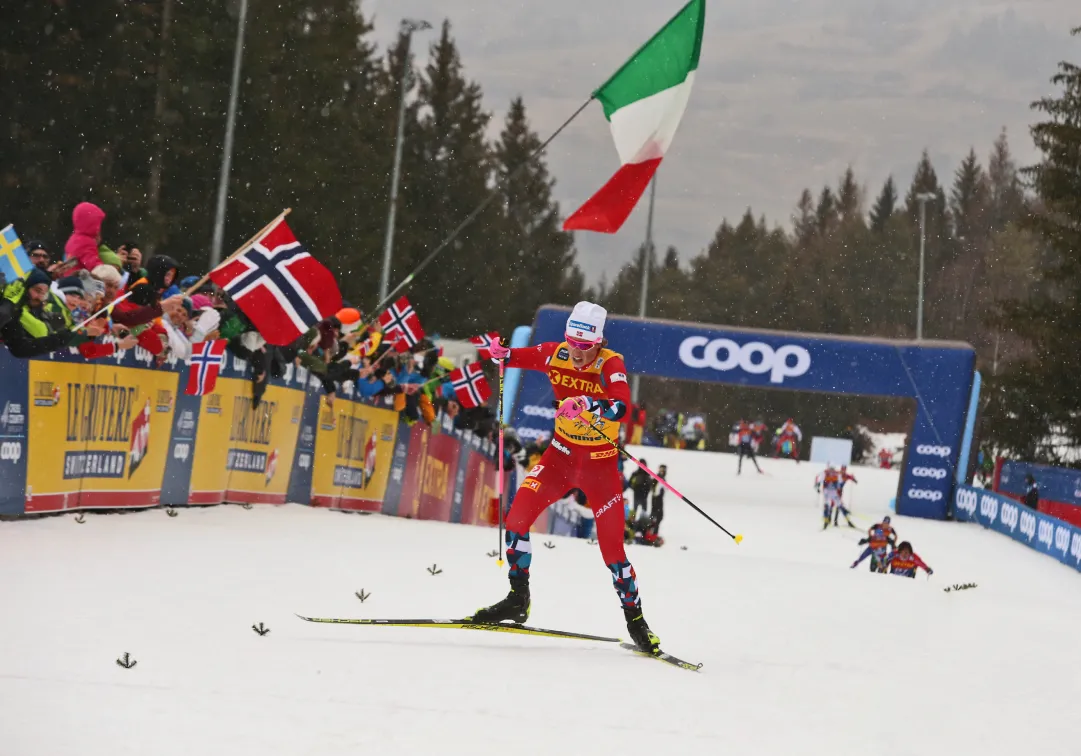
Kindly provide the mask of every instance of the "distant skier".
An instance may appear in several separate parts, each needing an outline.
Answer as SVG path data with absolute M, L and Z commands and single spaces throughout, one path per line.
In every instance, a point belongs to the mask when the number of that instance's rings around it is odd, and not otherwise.
M 886 569 L 890 574 L 914 578 L 918 567 L 924 569 L 929 576 L 933 574 L 933 570 L 914 552 L 910 543 L 906 541 L 900 544 L 886 559 Z
M 762 446 L 765 441 L 768 430 L 767 426 L 760 418 L 750 425 L 752 436 L 752 446 L 757 455 L 762 450 Z
M 753 445 L 753 431 L 751 425 L 744 420 L 741 419 L 736 427 L 736 431 L 738 446 L 738 458 L 737 475 L 741 474 L 742 462 L 744 456 L 748 456 L 758 472 L 763 473 L 757 462 Z
M 782 426 L 775 431 L 776 438 L 774 448 L 774 457 L 782 457 L 794 459 L 798 464 L 799 460 L 799 444 L 802 439 L 802 432 L 790 417 Z
M 623 356 L 609 349 L 603 335 L 607 312 L 602 306 L 587 302 L 577 303 L 567 322 L 564 340 L 511 350 L 495 342 L 490 349 L 491 357 L 509 367 L 541 371 L 547 375 L 560 405 L 555 418 L 555 437 L 539 461 L 522 482 L 506 520 L 506 550 L 511 590 L 506 598 L 489 607 L 478 610 L 471 619 L 476 623 L 526 622 L 531 606 L 529 584 L 531 557 L 530 528 L 540 513 L 570 488 L 582 489 L 594 514 L 596 537 L 622 606 L 630 636 L 642 651 L 657 653 L 661 642 L 644 620 L 635 571 L 627 559 L 624 546 L 624 502 L 616 452 L 610 442 L 617 438 L 619 426 L 631 401 Z
M 815 491 L 823 495 L 823 529 L 827 529 L 837 508 L 842 507 L 840 499 L 840 492 L 842 485 L 840 472 L 829 463 L 826 468 L 815 480 Z M 851 527 L 856 527 L 848 517 L 847 510 L 845 510 L 845 519 Z
M 878 453 L 879 467 L 881 469 L 891 469 L 893 462 L 893 452 L 886 448 L 882 448 Z
M 840 514 L 843 514 L 849 526 L 856 529 L 849 516 L 851 511 L 844 505 L 843 491 L 846 483 L 850 481 L 858 484 L 856 478 L 847 472 L 847 465 L 842 465 L 839 472 L 840 478 L 838 489 L 838 503 L 834 513 L 833 520 L 834 526 L 838 526 L 838 518 Z
M 881 522 L 874 525 L 868 530 L 868 536 L 860 541 L 860 545 L 867 544 L 867 546 L 858 559 L 852 563 L 851 568 L 856 568 L 865 558 L 871 556 L 870 571 L 875 572 L 884 572 L 888 548 L 896 544 L 896 533 L 890 523 L 890 516 L 885 516 Z

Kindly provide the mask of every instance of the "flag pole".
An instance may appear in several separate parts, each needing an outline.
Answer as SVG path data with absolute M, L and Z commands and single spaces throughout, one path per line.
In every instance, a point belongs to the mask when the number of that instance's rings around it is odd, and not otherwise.
M 441 252 L 453 243 L 500 194 L 505 185 L 536 158 L 540 156 L 562 131 L 566 129 L 596 98 L 593 94 L 533 152 L 515 169 L 498 181 L 487 197 L 420 262 L 413 271 L 383 298 L 372 311 L 372 315 L 376 316 L 386 308 Z M 372 321 L 362 323 L 361 327 L 367 327 Z
M 209 278 L 211 273 L 227 264 L 248 249 L 257 242 L 276 225 L 284 219 L 287 215 L 291 213 L 291 208 L 286 208 L 272 221 L 250 238 L 227 258 L 206 274 L 184 292 L 185 296 L 189 296 L 203 285 Z

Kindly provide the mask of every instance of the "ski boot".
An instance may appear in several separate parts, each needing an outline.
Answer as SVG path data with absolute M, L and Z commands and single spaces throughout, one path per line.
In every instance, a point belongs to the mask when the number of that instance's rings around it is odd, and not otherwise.
M 520 625 L 527 621 L 531 605 L 528 576 L 510 577 L 511 589 L 506 597 L 492 606 L 480 609 L 469 620 L 481 624 L 497 624 L 509 621 Z
M 629 633 L 636 646 L 645 653 L 656 654 L 660 652 L 660 638 L 652 632 L 646 623 L 641 607 L 623 607 Z

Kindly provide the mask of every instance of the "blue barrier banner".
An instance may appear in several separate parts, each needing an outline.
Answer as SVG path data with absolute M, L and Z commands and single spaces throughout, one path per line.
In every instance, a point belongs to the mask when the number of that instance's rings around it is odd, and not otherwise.
M 169 450 L 166 460 L 160 503 L 165 506 L 179 506 L 188 504 L 192 476 L 195 444 L 201 405 L 201 397 L 184 394 L 188 379 L 188 369 L 184 368 L 180 375 Z
M 309 370 L 298 366 L 293 377 L 287 373 L 287 377 L 295 379 L 299 388 L 307 388 L 300 423 L 300 430 L 290 476 L 287 492 L 287 501 L 291 503 L 309 504 L 311 499 L 317 430 L 321 395 L 321 383 L 313 376 L 309 378 Z
M 479 447 L 479 442 L 472 432 L 463 432 L 455 429 L 454 433 L 459 441 L 459 459 L 455 478 L 451 512 L 449 521 L 453 523 L 461 523 L 463 514 L 466 477 L 470 451 Z
M 986 490 L 963 486 L 958 486 L 955 493 L 955 515 L 957 520 L 974 522 L 1003 534 L 1081 572 L 1081 529 L 1031 509 L 1006 496 Z
M 26 361 L 13 358 L 5 348 L 0 348 L 0 372 L 3 376 L 0 386 L 0 473 L 0 515 L 19 515 L 24 514 L 28 449 L 28 421 L 29 373 Z
M 399 422 L 396 436 L 389 477 L 384 497 L 382 512 L 388 515 L 399 515 L 399 503 L 402 493 L 405 474 L 409 460 L 409 450 L 411 435 L 411 427 L 404 422 Z
M 1027 474 L 1032 474 L 1038 485 L 1041 499 L 1081 506 L 1081 470 L 1074 470 L 1031 463 L 1008 460 L 1003 463 L 999 480 L 998 489 L 1003 492 L 1020 496 L 1026 492 L 1025 478 Z
M 622 354 L 631 373 L 702 382 L 717 382 L 744 386 L 844 394 L 914 398 L 918 404 L 897 499 L 897 511 L 901 514 L 944 520 L 952 492 L 975 363 L 975 351 L 967 344 L 952 342 L 904 342 L 801 333 L 735 329 L 690 323 L 610 316 L 604 326 L 610 349 Z M 546 374 L 536 371 L 525 371 L 513 420 L 520 439 L 527 440 L 551 434 L 554 412 L 550 405 L 553 395 Z M 562 341 L 569 308 L 545 306 L 537 312 L 531 343 Z

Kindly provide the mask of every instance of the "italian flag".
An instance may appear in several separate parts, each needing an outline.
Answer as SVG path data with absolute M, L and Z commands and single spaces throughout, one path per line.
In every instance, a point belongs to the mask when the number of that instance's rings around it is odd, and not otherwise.
M 613 234 L 619 230 L 641 197 L 657 169 L 674 136 L 688 102 L 700 55 L 705 13 L 705 0 L 692 0 L 593 94 L 603 106 L 622 165 L 607 183 L 564 222 L 563 230 L 587 230 Z

